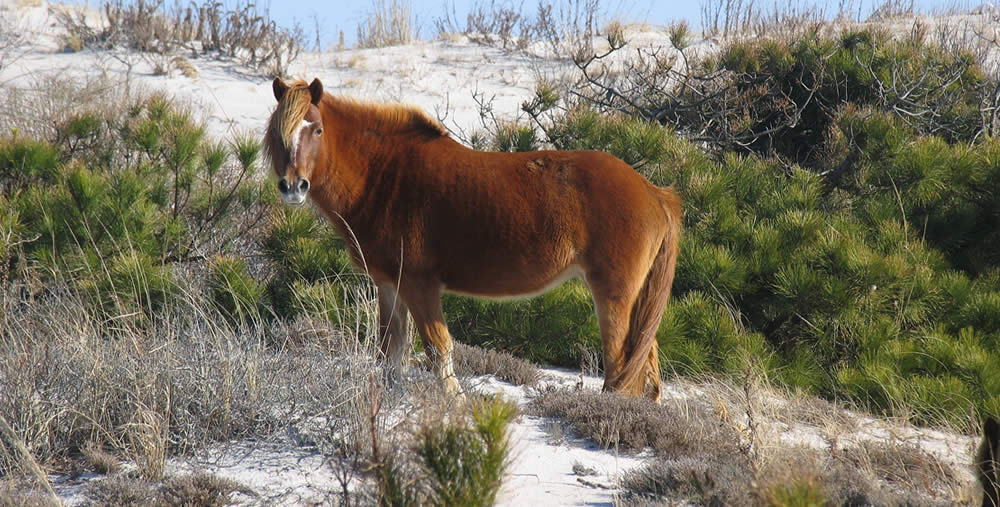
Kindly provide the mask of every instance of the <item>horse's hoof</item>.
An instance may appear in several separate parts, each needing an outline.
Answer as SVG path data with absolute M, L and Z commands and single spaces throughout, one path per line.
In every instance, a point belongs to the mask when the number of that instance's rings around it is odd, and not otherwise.
M 465 394 L 463 389 L 454 376 L 451 376 L 444 379 L 443 380 L 445 392 L 449 395 L 459 399 L 465 399 Z

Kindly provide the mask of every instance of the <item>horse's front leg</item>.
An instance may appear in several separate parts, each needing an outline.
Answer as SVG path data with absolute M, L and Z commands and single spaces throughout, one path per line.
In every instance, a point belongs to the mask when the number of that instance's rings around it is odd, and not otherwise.
M 380 351 L 390 371 L 401 370 L 406 366 L 410 355 L 411 345 L 407 324 L 408 310 L 402 299 L 398 294 L 395 286 L 389 284 L 379 285 L 378 295 Z
M 442 382 L 446 391 L 452 394 L 462 394 L 462 390 L 455 375 L 453 363 L 453 342 L 444 319 L 442 310 L 440 285 L 435 283 L 424 283 L 409 281 L 404 281 L 400 287 L 400 293 L 404 295 L 404 299 L 413 317 L 432 368 Z

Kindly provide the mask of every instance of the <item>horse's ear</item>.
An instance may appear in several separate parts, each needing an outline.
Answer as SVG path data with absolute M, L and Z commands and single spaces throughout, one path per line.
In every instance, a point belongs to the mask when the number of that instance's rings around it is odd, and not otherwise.
M 323 86 L 318 78 L 314 78 L 314 79 L 309 86 L 309 88 L 311 95 L 311 101 L 313 105 L 317 105 L 322 97 L 323 91 Z
M 280 77 L 275 77 L 272 83 L 273 92 L 275 97 L 278 102 L 280 102 L 289 87 Z

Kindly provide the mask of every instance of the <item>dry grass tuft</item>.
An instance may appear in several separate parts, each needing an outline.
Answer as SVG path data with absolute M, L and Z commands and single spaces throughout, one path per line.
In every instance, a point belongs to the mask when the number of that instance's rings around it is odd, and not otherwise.
M 0 477 L 0 507 L 58 507 L 63 504 L 55 497 L 43 489 L 38 487 L 36 482 L 28 481 L 8 475 L 4 477 Z
M 140 328 L 124 326 L 106 337 L 105 318 L 89 310 L 85 302 L 68 294 L 52 293 L 43 304 L 24 305 L 17 297 L 0 297 L 0 309 L 7 317 L 0 368 L 0 413 L 5 413 L 30 454 L 44 466 L 88 447 L 98 435 L 112 451 L 135 462 L 146 479 L 159 479 L 166 457 L 200 449 L 213 442 L 244 438 L 263 438 L 321 414 L 331 429 L 351 431 L 349 436 L 365 435 L 368 422 L 364 414 L 370 378 L 380 379 L 373 355 L 356 339 L 321 321 L 303 321 L 295 329 L 259 328 L 255 333 L 230 327 L 201 297 L 190 293 L 174 314 Z M 297 333 L 295 346 L 271 347 L 265 333 L 287 336 Z M 9 471 L 17 467 L 18 456 L 0 447 L 0 470 Z M 402 392 L 386 396 L 389 408 L 397 406 Z M 104 458 L 90 457 L 95 466 L 111 469 Z
M 148 55 L 160 55 L 166 57 L 185 51 L 196 55 L 211 54 L 220 58 L 237 59 L 250 69 L 266 75 L 284 75 L 290 62 L 297 57 L 305 40 L 302 28 L 296 25 L 290 29 L 279 27 L 269 16 L 266 10 L 259 10 L 255 3 L 240 1 L 225 5 L 220 2 L 204 1 L 200 6 L 196 1 L 185 5 L 178 3 L 168 9 L 162 2 L 124 2 L 120 0 L 106 0 L 101 4 L 103 19 L 98 28 L 88 21 L 82 11 L 56 8 L 51 10 L 64 31 L 63 46 L 67 51 L 79 51 L 89 47 L 113 51 L 121 49 L 138 51 Z
M 156 485 L 149 481 L 125 474 L 89 483 L 85 489 L 85 496 L 96 506 L 122 506 L 120 507 L 154 505 L 160 499 Z
M 357 27 L 357 46 L 361 48 L 375 48 L 406 44 L 416 37 L 413 14 L 409 0 L 374 0 L 372 7 L 373 9 L 363 23 Z
M 463 344 L 456 342 L 454 350 L 455 369 L 458 374 L 463 376 L 482 375 L 494 375 L 499 378 L 515 385 L 525 385 L 532 386 L 536 384 L 540 377 L 540 373 L 537 367 L 532 363 L 506 352 L 487 349 Z
M 62 504 L 55 500 L 49 495 L 33 490 L 29 487 L 11 480 L 4 479 L 0 481 L 0 507 L 58 507 Z
M 121 462 L 116 456 L 104 450 L 98 445 L 93 443 L 83 448 L 82 453 L 84 457 L 94 470 L 102 474 L 109 475 L 118 473 L 121 468 Z
M 857 419 L 848 415 L 843 408 L 827 400 L 811 396 L 799 395 L 792 393 L 784 393 L 788 398 L 773 410 L 769 411 L 766 415 L 787 424 L 806 424 L 821 427 L 833 427 L 840 431 L 855 431 L 858 427 Z
M 170 59 L 172 65 L 182 73 L 186 77 L 190 79 L 196 79 L 199 75 L 197 67 L 188 59 L 181 55 L 177 55 Z
M 718 460 L 684 457 L 676 459 L 657 459 L 642 467 L 625 473 L 620 480 L 620 486 L 625 490 L 622 505 L 657 505 L 666 504 L 665 500 L 684 500 L 695 504 L 708 505 L 750 505 L 753 501 L 748 491 L 731 490 L 726 486 L 734 484 L 745 484 L 750 478 L 745 467 L 741 467 L 737 460 Z
M 672 504 L 679 501 L 713 505 L 948 505 L 954 498 L 950 493 L 954 484 L 941 484 L 939 474 L 936 478 L 920 473 L 906 477 L 905 483 L 894 483 L 902 472 L 896 469 L 874 470 L 823 450 L 786 446 L 770 455 L 767 462 L 756 468 L 738 456 L 723 454 L 711 448 L 702 449 L 702 454 L 677 458 L 661 457 L 638 469 L 625 473 L 620 484 L 626 491 L 626 505 L 637 505 L 659 502 Z
M 251 490 L 235 481 L 207 473 L 197 473 L 172 477 L 160 483 L 153 482 L 125 474 L 90 483 L 84 492 L 92 505 L 109 506 L 183 506 L 220 507 L 233 504 L 232 495 L 237 492 L 252 494 Z
M 134 89 L 130 90 L 117 83 L 110 83 L 105 78 L 91 78 L 80 80 L 56 74 L 42 76 L 26 87 L 0 87 L 0 134 L 6 136 L 12 134 L 41 139 L 54 139 L 57 135 L 57 128 L 74 116 L 87 111 L 99 111 L 103 114 L 116 117 L 123 116 L 135 93 L 140 92 Z
M 549 389 L 540 391 L 531 403 L 531 413 L 559 420 L 577 436 L 590 439 L 607 448 L 633 452 L 647 449 L 657 454 L 644 466 L 624 473 L 619 482 L 624 492 L 621 505 L 674 505 L 679 502 L 701 505 L 945 505 L 962 498 L 962 482 L 953 467 L 912 444 L 866 441 L 845 446 L 834 443 L 825 448 L 789 445 L 768 427 L 784 409 L 802 412 L 821 410 L 823 415 L 812 414 L 812 420 L 818 427 L 856 429 L 857 422 L 845 422 L 848 417 L 833 404 L 812 404 L 796 399 L 780 403 L 780 409 L 770 390 L 756 381 L 748 381 L 741 387 L 711 380 L 698 385 L 700 401 L 666 401 L 663 406 L 610 393 Z
M 693 405 L 685 407 L 662 406 L 648 400 L 632 398 L 613 393 L 548 388 L 540 391 L 531 401 L 530 410 L 535 415 L 559 419 L 566 422 L 578 436 L 593 440 L 606 448 L 614 448 L 626 451 L 640 451 L 648 447 L 653 449 L 657 454 L 676 457 L 696 455 L 708 448 L 725 449 L 735 454 L 739 435 L 721 424 L 718 418 L 707 408 Z
M 867 472 L 901 490 L 918 490 L 922 488 L 937 491 L 944 491 L 956 488 L 959 482 L 954 470 L 936 457 L 915 445 L 907 443 L 874 441 L 864 441 L 843 450 L 836 457 L 853 468 Z
M 194 505 L 208 507 L 219 507 L 232 504 L 231 494 L 238 492 L 252 494 L 251 490 L 245 486 L 235 481 L 204 472 L 169 478 L 160 489 L 160 495 L 168 505 Z
M 593 53 L 593 37 L 599 32 L 604 13 L 599 0 L 570 0 L 559 2 L 544 0 L 538 2 L 534 13 L 524 11 L 524 4 L 514 4 L 492 0 L 478 0 L 471 5 L 465 23 L 459 20 L 453 6 L 450 10 L 446 7 L 444 16 L 434 20 L 439 39 L 448 39 L 459 33 L 478 43 L 519 51 L 531 51 L 536 43 L 540 43 L 557 56 L 588 56 Z

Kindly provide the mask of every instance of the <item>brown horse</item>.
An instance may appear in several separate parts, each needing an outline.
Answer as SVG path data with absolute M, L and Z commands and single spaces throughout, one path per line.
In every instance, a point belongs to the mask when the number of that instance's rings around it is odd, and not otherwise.
M 621 160 L 605 153 L 591 151 L 512 153 L 491 153 L 472 150 L 451 139 L 444 128 L 414 107 L 364 104 L 324 93 L 320 80 L 288 82 L 275 78 L 272 88 L 278 103 L 267 125 L 264 144 L 285 202 L 299 204 L 309 196 L 348 243 L 354 264 L 369 274 L 379 288 L 381 350 L 393 367 L 404 364 L 411 346 L 407 332 L 407 313 L 411 314 L 434 369 L 450 391 L 460 392 L 452 367 L 452 340 L 442 315 L 441 292 L 496 298 L 538 294 L 572 277 L 582 277 L 592 293 L 602 336 L 605 377 L 604 389 L 659 398 L 660 384 L 656 334 L 674 277 L 681 223 L 681 203 L 674 190 L 657 188 Z

